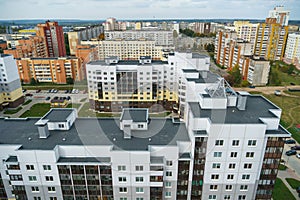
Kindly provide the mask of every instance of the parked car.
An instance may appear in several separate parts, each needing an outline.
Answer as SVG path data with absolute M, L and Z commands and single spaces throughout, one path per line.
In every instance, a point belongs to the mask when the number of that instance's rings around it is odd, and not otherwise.
M 297 193 L 300 193 L 300 187 L 299 185 L 296 189 Z
M 68 95 L 66 99 L 68 100 L 71 100 L 71 97 L 69 96 Z
M 37 92 L 35 93 L 38 93 L 42 91 L 39 89 L 35 91 Z
M 69 93 L 69 90 L 67 90 L 66 89 L 65 94 Z
M 56 89 L 55 88 L 53 92 L 56 93 L 59 91 Z
M 295 85 L 295 83 L 291 82 L 290 85 Z
M 30 93 L 26 93 L 28 94 L 25 94 L 25 96 L 30 96 L 30 97 L 34 95 Z
M 289 139 L 290 140 L 285 140 L 285 144 L 296 144 L 295 140 Z
M 281 94 L 280 90 L 275 90 L 274 93 L 276 96 L 280 96 Z
M 28 89 L 23 89 L 22 91 L 24 94 L 27 90 Z
M 255 88 L 255 86 L 251 85 L 250 84 L 249 88 Z
M 50 100 L 50 96 L 46 97 L 45 101 L 46 100 Z
M 300 154 L 296 154 L 296 156 L 299 160 L 300 158 Z
M 290 151 L 286 151 L 286 155 L 289 156 L 298 154 L 297 153 L 297 151 L 295 150 L 288 150 Z
M 294 146 L 290 148 L 292 149 L 290 150 L 300 150 L 300 146 Z

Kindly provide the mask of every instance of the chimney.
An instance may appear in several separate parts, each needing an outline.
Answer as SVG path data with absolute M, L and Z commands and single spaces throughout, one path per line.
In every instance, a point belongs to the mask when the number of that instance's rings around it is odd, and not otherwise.
M 237 108 L 240 110 L 246 110 L 247 96 L 251 95 L 247 92 L 239 91 L 241 92 L 236 92 L 238 93 L 238 97 Z
M 50 134 L 48 129 L 48 125 L 47 124 L 48 120 L 40 120 L 34 124 L 37 126 L 39 135 L 39 138 L 44 138 L 42 139 L 48 138 L 48 137 Z

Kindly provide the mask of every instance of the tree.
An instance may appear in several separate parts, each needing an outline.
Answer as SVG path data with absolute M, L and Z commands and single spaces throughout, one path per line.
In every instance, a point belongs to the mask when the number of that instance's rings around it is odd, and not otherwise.
M 240 86 L 240 85 L 242 81 L 242 76 L 240 72 L 238 64 L 237 66 L 236 64 L 230 72 L 229 70 L 229 77 L 227 77 L 229 81 L 228 82 L 233 86 Z M 227 80 L 226 77 L 225 79 Z
M 70 55 L 70 49 L 69 45 L 68 34 L 64 34 L 64 38 L 65 44 L 66 54 L 69 55 Z
M 67 84 L 74 84 L 74 80 L 72 78 L 68 77 L 66 80 Z
M 30 84 L 32 85 L 36 85 L 37 83 L 37 81 L 33 78 L 30 79 Z

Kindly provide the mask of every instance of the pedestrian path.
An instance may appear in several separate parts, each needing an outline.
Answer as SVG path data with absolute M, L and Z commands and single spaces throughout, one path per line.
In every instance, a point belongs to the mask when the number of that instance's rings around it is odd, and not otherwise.
M 293 178 L 300 181 L 300 177 L 294 172 L 295 171 L 289 168 L 285 169 L 287 170 L 279 170 L 278 173 L 278 178 L 280 178 L 291 192 L 296 199 L 300 199 L 298 196 L 298 194 L 296 190 L 292 188 L 286 180 L 286 178 Z

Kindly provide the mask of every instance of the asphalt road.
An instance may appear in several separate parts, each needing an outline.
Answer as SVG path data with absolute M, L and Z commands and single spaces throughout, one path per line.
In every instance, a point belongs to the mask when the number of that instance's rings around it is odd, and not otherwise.
M 289 156 L 285 155 L 285 152 L 289 150 L 293 146 L 295 146 L 295 144 L 290 144 L 285 144 L 283 153 L 282 157 L 285 161 L 286 167 L 287 165 L 290 169 L 294 170 L 295 173 L 299 176 L 300 176 L 300 159 L 296 157 L 296 155 Z M 300 153 L 300 151 L 297 151 L 297 153 Z M 298 144 L 296 144 L 296 145 L 300 145 Z

